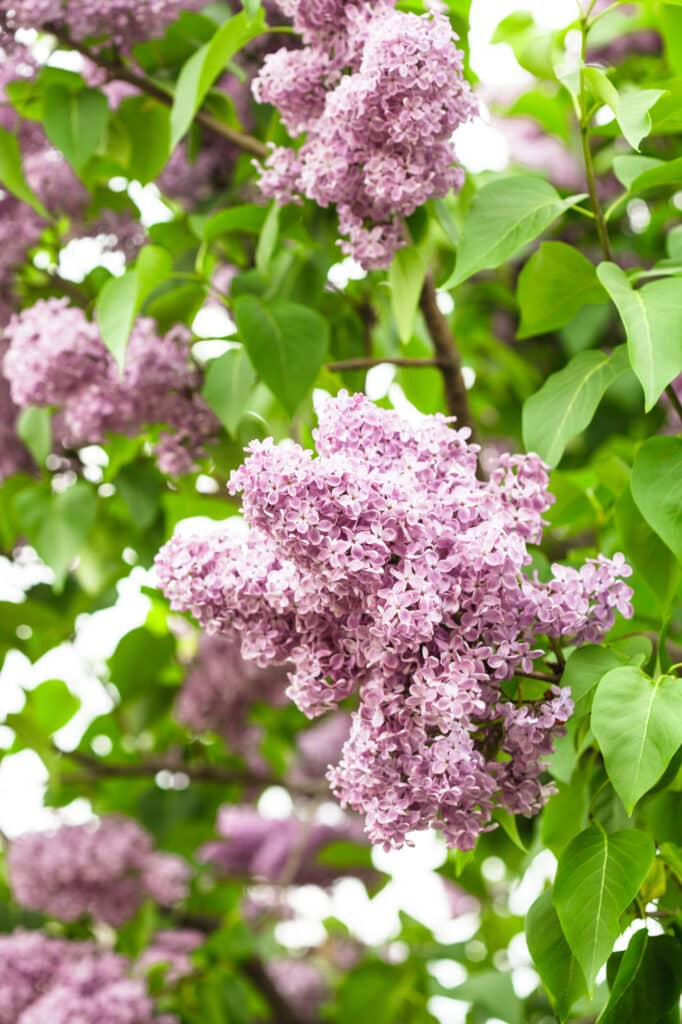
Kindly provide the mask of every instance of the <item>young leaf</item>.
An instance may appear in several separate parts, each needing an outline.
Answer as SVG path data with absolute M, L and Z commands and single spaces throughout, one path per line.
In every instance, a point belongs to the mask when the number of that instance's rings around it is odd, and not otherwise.
M 276 245 L 279 232 L 280 214 L 281 208 L 278 203 L 273 202 L 267 212 L 259 237 L 255 255 L 256 269 L 261 273 L 265 273 L 270 264 Z
M 55 589 L 61 589 L 71 564 L 89 533 L 95 519 L 96 497 L 91 487 L 81 481 L 61 492 L 48 494 L 31 490 L 20 492 L 14 501 L 22 524 L 22 528 L 28 539 L 43 560 L 55 573 Z
M 53 85 L 46 90 L 43 102 L 43 121 L 46 134 L 55 147 L 61 151 L 69 162 L 77 171 L 81 170 L 97 149 L 105 133 L 109 116 L 109 110 L 106 98 L 101 92 L 95 89 L 83 89 L 75 91 L 59 85 Z
M 593 990 L 596 975 L 608 956 L 621 930 L 620 917 L 635 896 L 650 869 L 655 853 L 654 841 L 648 834 L 637 830 L 620 831 L 609 835 L 599 826 L 591 826 L 573 839 L 564 850 L 559 860 L 554 888 L 553 900 L 563 932 L 585 975 L 589 991 Z
M 592 729 L 603 755 L 607 772 L 627 811 L 631 815 L 637 802 L 662 776 L 673 756 L 682 744 L 682 686 L 677 678 L 665 676 L 652 680 L 636 667 L 624 666 L 609 671 L 598 684 L 592 707 Z
M 652 121 L 649 112 L 659 99 L 665 94 L 665 90 L 654 90 L 632 89 L 619 93 L 603 71 L 597 67 L 588 66 L 583 69 L 583 75 L 587 84 L 597 98 L 602 100 L 613 112 L 626 139 L 633 149 L 638 150 L 641 142 L 652 130 Z
M 633 934 L 627 949 L 614 964 L 616 972 L 611 981 L 611 961 L 609 965 L 610 998 L 598 1020 L 598 1024 L 640 1024 L 648 1020 L 659 1024 L 666 1013 L 679 1005 L 679 998 L 682 987 L 682 948 L 678 940 L 668 935 L 650 936 L 644 928 Z
M 517 292 L 517 299 L 521 313 L 521 321 L 517 337 L 523 338 L 555 330 L 570 322 L 584 305 L 600 303 L 606 300 L 607 296 L 596 275 L 596 268 L 576 248 L 561 242 L 544 242 L 525 265 L 519 277 Z
M 391 303 L 400 339 L 403 343 L 407 343 L 412 335 L 426 268 L 419 251 L 412 246 L 397 251 L 389 269 L 389 280 L 391 291 Z
M 157 246 L 147 246 L 140 251 L 135 267 L 119 277 L 111 278 L 104 286 L 98 296 L 95 308 L 95 315 L 103 340 L 120 367 L 124 365 L 127 343 L 136 318 L 150 294 L 158 285 L 167 279 L 172 269 L 172 258 L 166 250 Z
M 280 302 L 267 305 L 253 295 L 242 295 L 234 304 L 235 321 L 251 362 L 258 374 L 292 416 L 302 399 L 311 388 L 327 353 L 329 342 L 329 329 L 327 321 L 318 313 L 305 306 L 289 302 Z
M 51 414 L 49 409 L 32 406 L 23 410 L 18 417 L 16 425 L 16 432 L 24 443 L 39 466 L 43 466 L 52 446 L 51 421 Z
M 493 181 L 483 187 L 475 196 L 464 220 L 455 270 L 442 288 L 455 287 L 480 270 L 495 268 L 536 238 L 566 210 L 582 199 L 584 195 L 576 195 L 563 199 L 551 185 L 540 177 L 519 175 Z
M 624 346 L 619 346 L 610 354 L 594 350 L 579 353 L 560 371 L 550 376 L 539 390 L 526 401 L 523 408 L 523 437 L 527 450 L 537 452 L 551 467 L 558 464 L 569 441 L 589 425 L 607 388 L 627 370 L 627 358 Z
M 256 375 L 248 358 L 245 349 L 240 347 L 231 349 L 208 365 L 202 394 L 207 403 L 213 410 L 230 434 L 234 436 L 240 421 L 247 407 L 249 396 L 256 381 Z
M 625 327 L 630 362 L 644 389 L 646 412 L 651 409 L 664 389 L 682 370 L 682 280 L 672 277 L 653 282 L 635 290 L 622 270 L 614 263 L 601 263 L 597 271 L 598 277 L 610 295 L 617 308 Z
M 246 43 L 260 35 L 265 29 L 264 13 L 260 8 L 253 16 L 244 10 L 229 19 L 218 29 L 212 39 L 199 49 L 183 66 L 177 83 L 171 115 L 171 151 L 188 130 L 196 113 L 202 104 L 213 83 L 234 56 Z
M 561 1022 L 566 1020 L 574 1003 L 586 993 L 587 987 L 581 967 L 572 953 L 561 928 L 552 900 L 551 890 L 545 890 L 529 910 L 526 919 L 525 931 L 528 948 L 536 968 L 556 1010 Z
M 23 202 L 27 204 L 42 217 L 49 218 L 49 213 L 27 183 L 22 168 L 21 154 L 18 142 L 14 135 L 0 126 L 0 184 Z
M 645 519 L 676 557 L 682 563 L 682 437 L 656 437 L 648 440 L 638 450 L 634 460 L 631 485 L 634 500 Z

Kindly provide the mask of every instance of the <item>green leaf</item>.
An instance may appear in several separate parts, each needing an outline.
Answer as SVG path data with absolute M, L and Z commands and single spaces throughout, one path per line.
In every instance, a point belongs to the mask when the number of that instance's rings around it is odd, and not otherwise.
M 665 94 L 665 90 L 648 90 L 632 88 L 619 93 L 601 69 L 589 66 L 582 69 L 585 81 L 596 97 L 602 100 L 612 111 L 618 122 L 624 136 L 633 149 L 638 150 L 641 142 L 652 130 L 652 121 L 649 112 L 659 99 Z
M 600 827 L 592 826 L 573 839 L 564 850 L 559 860 L 554 888 L 553 900 L 563 932 L 585 975 L 589 991 L 593 990 L 596 975 L 608 956 L 621 930 L 620 917 L 637 893 L 654 860 L 655 850 L 652 837 L 635 829 L 608 834 Z
M 470 974 L 466 981 L 448 992 L 452 998 L 469 1002 L 489 1015 L 512 1024 L 522 1024 L 521 1005 L 514 992 L 510 974 L 498 971 L 491 970 Z
M 575 707 L 574 714 L 579 717 L 589 712 L 593 690 L 604 675 L 613 668 L 621 667 L 624 661 L 609 646 L 587 645 L 573 652 L 568 659 L 562 678 L 562 686 L 569 686 Z
M 198 50 L 183 66 L 177 83 L 171 115 L 171 150 L 175 147 L 187 131 L 213 83 L 226 68 L 229 62 L 246 43 L 260 35 L 265 29 L 264 11 L 258 10 L 254 17 L 243 11 L 233 16 L 218 29 L 213 38 Z
M 563 199 L 553 187 L 540 177 L 517 175 L 492 181 L 478 192 L 464 218 L 455 269 L 442 288 L 455 287 L 478 271 L 497 267 L 542 233 L 566 210 L 585 196 L 576 195 Z
M 664 162 L 656 158 L 629 154 L 614 157 L 612 164 L 614 174 L 624 187 L 629 190 L 637 179 L 650 170 L 665 166 Z
M 403 343 L 407 343 L 412 335 L 418 306 L 426 271 L 426 267 L 419 251 L 413 247 L 407 247 L 398 251 L 391 263 L 388 276 L 391 290 L 391 304 L 400 339 Z
M 588 825 L 587 816 L 589 800 L 586 778 L 578 776 L 568 784 L 558 781 L 556 782 L 557 791 L 546 804 L 540 819 L 540 836 L 543 843 L 557 858 L 577 832 Z
M 244 204 L 218 212 L 209 218 L 198 216 L 189 217 L 192 228 L 201 239 L 206 242 L 211 242 L 224 235 L 234 232 L 243 232 L 251 234 L 260 234 L 268 211 L 264 207 L 253 204 Z
M 29 206 L 42 217 L 49 218 L 49 213 L 28 184 L 23 173 L 21 155 L 18 142 L 14 135 L 0 126 L 0 183 L 10 192 Z
M 625 953 L 613 958 L 617 965 L 617 971 L 610 984 L 611 994 L 607 1005 L 598 1019 L 598 1024 L 642 1024 L 649 1021 L 653 1024 L 660 1024 L 662 1017 L 679 1004 L 680 991 L 682 987 L 682 948 L 678 940 L 668 935 L 650 936 L 644 928 L 633 935 Z
M 17 750 L 27 747 L 34 749 L 46 760 L 53 755 L 51 737 L 70 721 L 79 709 L 81 702 L 68 688 L 62 680 L 52 679 L 42 683 L 32 690 L 27 692 L 25 705 L 20 712 L 7 715 L 4 723 L 15 732 L 15 738 L 13 749 Z
M 210 363 L 206 371 L 202 395 L 231 435 L 234 436 L 240 421 L 247 408 L 250 394 L 256 381 L 256 375 L 244 348 L 232 348 Z
M 682 157 L 666 162 L 656 161 L 657 166 L 653 166 L 653 162 L 649 161 L 652 165 L 646 169 L 642 169 L 630 183 L 629 190 L 634 193 L 641 193 L 651 189 L 668 185 L 676 187 L 682 184 Z
M 140 96 L 127 99 L 119 106 L 115 120 L 123 125 L 129 141 L 129 155 L 125 165 L 126 176 L 139 181 L 144 184 L 156 179 L 165 165 L 170 153 L 170 114 L 168 108 L 154 99 L 147 96 Z
M 273 201 L 266 215 L 258 240 L 255 257 L 256 269 L 261 273 L 265 273 L 269 267 L 276 245 L 279 233 L 280 209 L 279 204 Z
M 682 884 L 682 847 L 676 845 L 670 842 L 665 842 L 660 845 L 659 852 L 660 856 L 672 871 L 680 884 Z
M 43 121 L 46 134 L 55 147 L 61 151 L 69 162 L 77 171 L 81 170 L 97 149 L 105 134 L 109 116 L 109 109 L 105 96 L 100 91 L 88 88 L 75 91 L 59 85 L 52 85 L 45 91 L 43 103 Z
M 28 449 L 38 465 L 43 467 L 52 447 L 51 414 L 49 409 L 31 406 L 25 409 L 19 414 L 16 425 L 16 432 Z
M 235 321 L 251 362 L 260 377 L 282 403 L 289 414 L 293 415 L 301 401 L 311 388 L 326 357 L 329 343 L 329 329 L 327 321 L 318 313 L 307 307 L 289 302 L 279 302 L 267 305 L 254 295 L 243 295 L 236 300 L 234 306 Z
M 600 681 L 594 697 L 591 722 L 593 732 L 602 752 L 607 772 L 629 815 L 639 800 L 662 776 L 675 753 L 682 745 L 682 681 L 665 675 L 651 681 L 640 669 L 630 666 L 610 670 Z
M 135 267 L 118 277 L 112 278 L 105 284 L 98 296 L 95 308 L 95 316 L 104 341 L 121 369 L 124 363 L 127 344 L 134 323 L 146 300 L 155 288 L 167 279 L 172 269 L 172 258 L 166 250 L 156 246 L 147 246 L 140 251 Z
M 650 411 L 664 389 L 682 370 L 682 280 L 671 277 L 650 283 L 637 290 L 633 289 L 625 273 L 614 263 L 601 263 L 597 271 L 599 279 L 609 293 L 618 310 L 626 331 L 630 362 L 644 389 L 646 411 Z
M 94 521 L 97 501 L 93 489 L 84 482 L 79 482 L 57 494 L 29 490 L 18 493 L 15 502 L 25 534 L 41 558 L 55 572 L 55 589 L 61 589 L 69 568 L 90 531 Z
M 145 691 L 152 691 L 159 686 L 164 673 L 172 663 L 175 650 L 175 642 L 170 634 L 157 635 L 145 627 L 140 627 L 129 632 L 123 636 L 108 662 L 110 678 L 124 700 L 145 696 Z
M 576 248 L 561 242 L 544 242 L 524 267 L 518 280 L 517 299 L 521 313 L 521 321 L 517 336 L 523 338 L 555 330 L 570 322 L 584 305 L 603 303 L 607 297 L 596 275 L 596 268 Z
M 558 464 L 569 441 L 589 425 L 600 402 L 608 387 L 627 370 L 627 360 L 624 346 L 619 346 L 610 354 L 600 351 L 592 350 L 578 353 L 562 370 L 550 376 L 539 390 L 526 401 L 523 408 L 523 437 L 527 450 L 537 452 L 551 467 Z
M 675 558 L 645 519 L 633 498 L 630 483 L 615 504 L 615 517 L 622 543 L 622 549 L 629 562 L 638 572 L 651 590 L 657 601 L 662 613 L 667 614 L 680 582 L 680 566 Z
M 525 852 L 526 848 L 519 835 L 517 822 L 515 816 L 501 809 L 497 809 L 493 814 L 493 820 L 497 822 L 512 842 L 521 850 Z
M 563 933 L 552 900 L 551 890 L 546 890 L 531 907 L 526 917 L 525 934 L 530 955 L 562 1023 L 568 1018 L 571 1008 L 586 992 L 587 988 L 582 969 L 570 949 Z
M 638 450 L 634 460 L 631 485 L 634 500 L 645 519 L 681 563 L 682 561 L 682 437 L 656 437 L 648 440 Z

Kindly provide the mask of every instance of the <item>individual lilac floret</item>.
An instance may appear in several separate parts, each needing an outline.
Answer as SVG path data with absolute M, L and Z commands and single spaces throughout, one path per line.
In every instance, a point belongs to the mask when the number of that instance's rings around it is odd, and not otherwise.
M 154 850 L 150 836 L 133 820 L 112 815 L 88 824 L 61 827 L 56 831 L 25 834 L 12 842 L 7 856 L 11 891 L 16 901 L 24 907 L 42 912 L 64 921 L 73 921 L 85 914 L 117 927 L 133 916 L 145 900 L 150 899 L 162 905 L 171 905 L 186 896 L 189 874 L 188 867 L 181 858 Z
M 11 389 L 12 398 L 18 406 L 56 406 L 58 411 L 53 423 L 54 436 L 63 447 L 71 449 L 103 442 L 108 433 L 138 433 L 145 425 L 162 424 L 171 428 L 162 433 L 155 449 L 159 467 L 168 474 L 176 475 L 188 472 L 203 453 L 204 444 L 218 433 L 219 423 L 201 396 L 201 373 L 190 364 L 188 331 L 179 326 L 160 337 L 152 320 L 141 317 L 133 327 L 126 354 L 124 370 L 121 376 L 95 325 L 87 319 L 83 311 L 69 305 L 65 298 L 42 300 L 12 318 L 4 333 L 9 344 L 2 368 Z
M 450 189 L 462 187 L 463 173 L 456 165 L 452 137 L 456 128 L 476 114 L 476 104 L 462 73 L 462 53 L 455 47 L 456 37 L 447 18 L 439 14 L 418 16 L 393 10 L 392 3 L 281 3 L 308 44 L 301 50 L 282 50 L 268 56 L 253 86 L 254 97 L 277 107 L 290 134 L 308 133 L 300 149 L 274 148 L 261 171 L 260 185 L 264 193 L 284 203 L 305 195 L 322 206 L 336 204 L 343 249 L 368 269 L 388 266 L 395 251 L 407 242 L 402 221 L 430 198 L 443 197 Z
M 355 822 L 348 821 L 338 826 L 315 823 L 309 824 L 295 817 L 280 819 L 266 819 L 250 806 L 225 805 L 218 813 L 217 831 L 223 839 L 206 844 L 200 851 L 200 858 L 226 877 L 243 877 L 275 884 L 329 884 L 337 877 L 356 872 L 327 865 L 317 859 L 327 846 L 340 842 L 362 842 L 362 831 L 357 828 Z
M 157 557 L 157 576 L 174 609 L 191 612 L 208 631 L 240 637 L 244 654 L 262 663 L 291 662 L 289 696 L 311 717 L 333 708 L 356 690 L 360 698 L 340 764 L 328 774 L 342 805 L 364 813 L 371 840 L 399 847 L 413 829 L 441 828 L 450 846 L 468 849 L 491 823 L 494 808 L 530 815 L 540 810 L 548 791 L 542 783 L 543 761 L 572 710 L 567 691 L 555 686 L 537 687 L 517 702 L 506 683 L 517 673 L 528 673 L 556 639 L 578 644 L 600 640 L 613 625 L 616 613 L 631 616 L 630 589 L 621 579 L 631 572 L 621 555 L 590 559 L 579 569 L 556 565 L 547 583 L 530 573 L 528 545 L 541 542 L 545 511 L 551 503 L 546 467 L 538 456 L 499 454 L 486 481 L 476 477 L 478 447 L 467 442 L 468 430 L 453 430 L 440 414 L 410 425 L 395 412 L 377 408 L 363 396 L 343 393 L 320 403 L 316 456 L 292 443 L 252 442 L 246 462 L 231 475 L 230 491 L 242 491 L 244 516 L 251 529 L 245 537 L 219 530 L 200 537 L 174 536 Z
M 0 938 L 0 1024 L 177 1024 L 175 1017 L 157 1016 L 143 981 L 129 975 L 130 964 L 122 957 L 101 949 L 89 942 L 69 942 L 49 937 L 41 932 L 30 932 L 19 929 Z
M 242 659 L 239 640 L 220 636 L 208 637 L 204 636 L 176 703 L 175 714 L 179 722 L 198 732 L 209 730 L 221 736 L 232 750 L 245 756 L 250 764 L 261 766 L 263 762 L 258 753 L 263 730 L 249 721 L 249 713 L 255 703 L 264 703 L 280 706 L 286 702 L 287 677 L 285 668 L 277 666 L 262 668 L 255 663 Z

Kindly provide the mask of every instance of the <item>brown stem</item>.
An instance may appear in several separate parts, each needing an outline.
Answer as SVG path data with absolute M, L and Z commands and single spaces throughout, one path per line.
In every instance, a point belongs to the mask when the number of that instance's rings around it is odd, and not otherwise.
M 193 781 L 224 784 L 238 784 L 263 788 L 274 785 L 285 786 L 293 791 L 306 796 L 318 796 L 328 792 L 327 782 L 317 782 L 298 783 L 274 776 L 229 768 L 220 765 L 186 763 L 168 756 L 151 758 L 129 763 L 110 762 L 82 752 L 57 750 L 58 753 L 84 768 L 86 772 L 85 777 L 130 778 L 155 777 L 159 772 L 184 773 Z M 83 781 L 85 776 L 64 774 L 64 782 Z
M 458 425 L 472 427 L 467 393 L 462 374 L 462 364 L 455 340 L 447 320 L 438 307 L 435 285 L 431 274 L 427 272 L 420 298 L 420 306 L 436 355 L 436 363 L 442 375 L 447 407 L 449 411 L 457 420 Z
M 369 369 L 378 365 L 387 364 L 408 368 L 435 367 L 441 367 L 439 360 L 431 358 L 388 357 L 359 357 L 328 363 L 326 368 L 333 372 L 338 372 Z
M 665 388 L 665 392 L 676 413 L 682 425 L 682 404 L 672 384 L 670 384 Z
M 141 92 L 154 98 L 165 105 L 172 107 L 174 99 L 172 92 L 158 85 L 119 61 L 112 61 L 70 37 L 65 31 L 55 24 L 49 24 L 44 27 L 56 38 L 59 43 L 80 53 L 90 61 L 109 73 L 115 79 L 129 83 Z M 195 115 L 196 120 L 211 131 L 227 139 L 239 148 L 261 159 L 265 158 L 269 153 L 268 147 L 256 138 L 226 125 L 201 108 Z
M 251 956 L 239 964 L 242 971 L 264 998 L 273 1012 L 273 1020 L 278 1024 L 304 1024 L 303 1019 L 283 996 L 273 982 L 263 962 L 259 957 Z
M 551 673 L 553 674 L 530 671 L 528 672 L 515 671 L 515 675 L 526 678 L 554 683 L 558 682 L 561 677 L 561 673 Z
M 589 26 L 589 15 L 594 4 L 592 3 L 581 20 L 582 41 L 581 48 L 580 91 L 579 99 L 580 113 L 580 129 L 583 155 L 586 173 L 588 191 L 596 221 L 598 236 L 604 257 L 608 262 L 613 260 L 607 226 L 603 210 L 597 192 L 595 172 L 590 140 L 590 117 L 586 108 L 583 69 L 586 63 L 587 51 L 587 34 Z

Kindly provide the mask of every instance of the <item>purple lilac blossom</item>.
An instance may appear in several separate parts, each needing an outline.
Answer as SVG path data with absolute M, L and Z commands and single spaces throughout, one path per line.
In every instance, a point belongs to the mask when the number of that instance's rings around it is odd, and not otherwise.
M 70 942 L 49 937 L 41 932 L 30 932 L 19 929 L 0 938 L 0 1024 L 176 1024 L 176 1017 L 157 1016 L 143 981 L 130 976 L 128 962 L 121 956 L 99 948 L 91 942 Z
M 288 957 L 269 961 L 267 971 L 274 985 L 302 1020 L 312 1022 L 318 1020 L 321 1007 L 330 994 L 321 971 L 306 959 Z
M 74 921 L 84 914 L 117 927 L 133 916 L 147 898 L 164 905 L 172 905 L 186 895 L 189 873 L 186 863 L 178 856 L 155 851 L 150 836 L 133 820 L 111 815 L 83 825 L 66 825 L 53 832 L 27 833 L 12 842 L 7 856 L 11 891 L 17 902 L 25 908 L 40 911 L 64 921 Z
M 548 583 L 530 574 L 528 545 L 541 542 L 544 512 L 551 503 L 546 466 L 537 455 L 500 455 L 487 481 L 476 477 L 478 446 L 467 443 L 468 429 L 452 430 L 446 417 L 431 415 L 412 427 L 395 412 L 377 408 L 362 395 L 341 394 L 321 401 L 316 439 L 318 458 L 294 443 L 251 442 L 248 460 L 231 475 L 230 491 L 243 493 L 243 512 L 251 532 L 240 537 L 219 529 L 205 536 L 174 536 L 157 556 L 157 577 L 174 610 L 190 611 L 207 631 L 240 636 L 243 655 L 266 664 L 291 661 L 289 696 L 310 717 L 335 707 L 355 690 L 360 699 L 341 763 L 328 774 L 342 805 L 364 813 L 371 840 L 399 847 L 412 829 L 441 828 L 449 845 L 468 850 L 491 821 L 495 807 L 530 816 L 540 809 L 549 791 L 541 780 L 544 762 L 572 709 L 568 691 L 552 685 L 527 702 L 513 703 L 502 687 L 517 671 L 528 672 L 554 639 L 577 644 L 600 641 L 617 615 L 631 616 L 631 589 L 620 579 L 632 572 L 621 555 L 588 559 L 580 569 L 554 564 Z
M 102 340 L 96 325 L 88 320 L 81 309 L 69 306 L 67 299 L 42 300 L 12 318 L 4 334 L 10 345 L 1 368 L 11 387 L 12 400 L 19 406 L 57 406 L 58 412 L 54 421 L 54 435 L 66 449 L 102 442 L 107 433 L 135 433 L 150 423 L 167 425 L 154 450 L 160 470 L 173 475 L 187 473 L 203 453 L 203 444 L 218 434 L 219 423 L 200 395 L 202 376 L 189 360 L 189 334 L 184 327 L 173 328 L 161 338 L 152 319 L 140 318 L 132 329 L 122 376 Z
M 153 935 L 149 945 L 137 959 L 136 966 L 139 971 L 146 972 L 160 964 L 166 965 L 165 982 L 171 986 L 192 973 L 193 967 L 191 955 L 205 940 L 205 936 L 200 932 L 189 929 L 165 929 Z
M 200 859 L 227 877 L 247 877 L 275 884 L 285 880 L 293 884 L 330 884 L 335 878 L 350 873 L 318 862 L 317 857 L 324 848 L 337 842 L 362 841 L 362 831 L 350 820 L 338 826 L 305 822 L 296 817 L 280 819 L 266 819 L 250 806 L 226 805 L 220 809 L 216 829 L 223 839 L 206 844 L 199 852 Z
M 280 0 L 280 6 L 293 20 L 306 45 L 300 50 L 281 50 L 267 56 L 252 88 L 256 99 L 276 106 L 291 136 L 307 133 L 300 149 L 274 148 L 261 169 L 260 185 L 263 193 L 283 203 L 305 196 L 322 206 L 337 205 L 342 251 L 354 257 L 367 269 L 387 267 L 395 251 L 407 242 L 402 221 L 430 198 L 443 197 L 450 189 L 462 187 L 463 173 L 455 164 L 452 132 L 476 113 L 477 107 L 462 73 L 462 53 L 455 47 L 456 37 L 447 18 L 438 14 L 414 15 L 393 10 L 393 3 L 342 2 L 303 3 L 298 0 Z
M 176 703 L 175 716 L 181 723 L 198 732 L 210 730 L 221 736 L 232 750 L 245 756 L 250 763 L 261 766 L 262 762 L 258 752 L 263 730 L 249 722 L 249 711 L 258 702 L 279 706 L 286 703 L 286 669 L 280 666 L 260 667 L 254 662 L 244 660 L 241 656 L 239 641 L 234 638 L 204 636 Z

